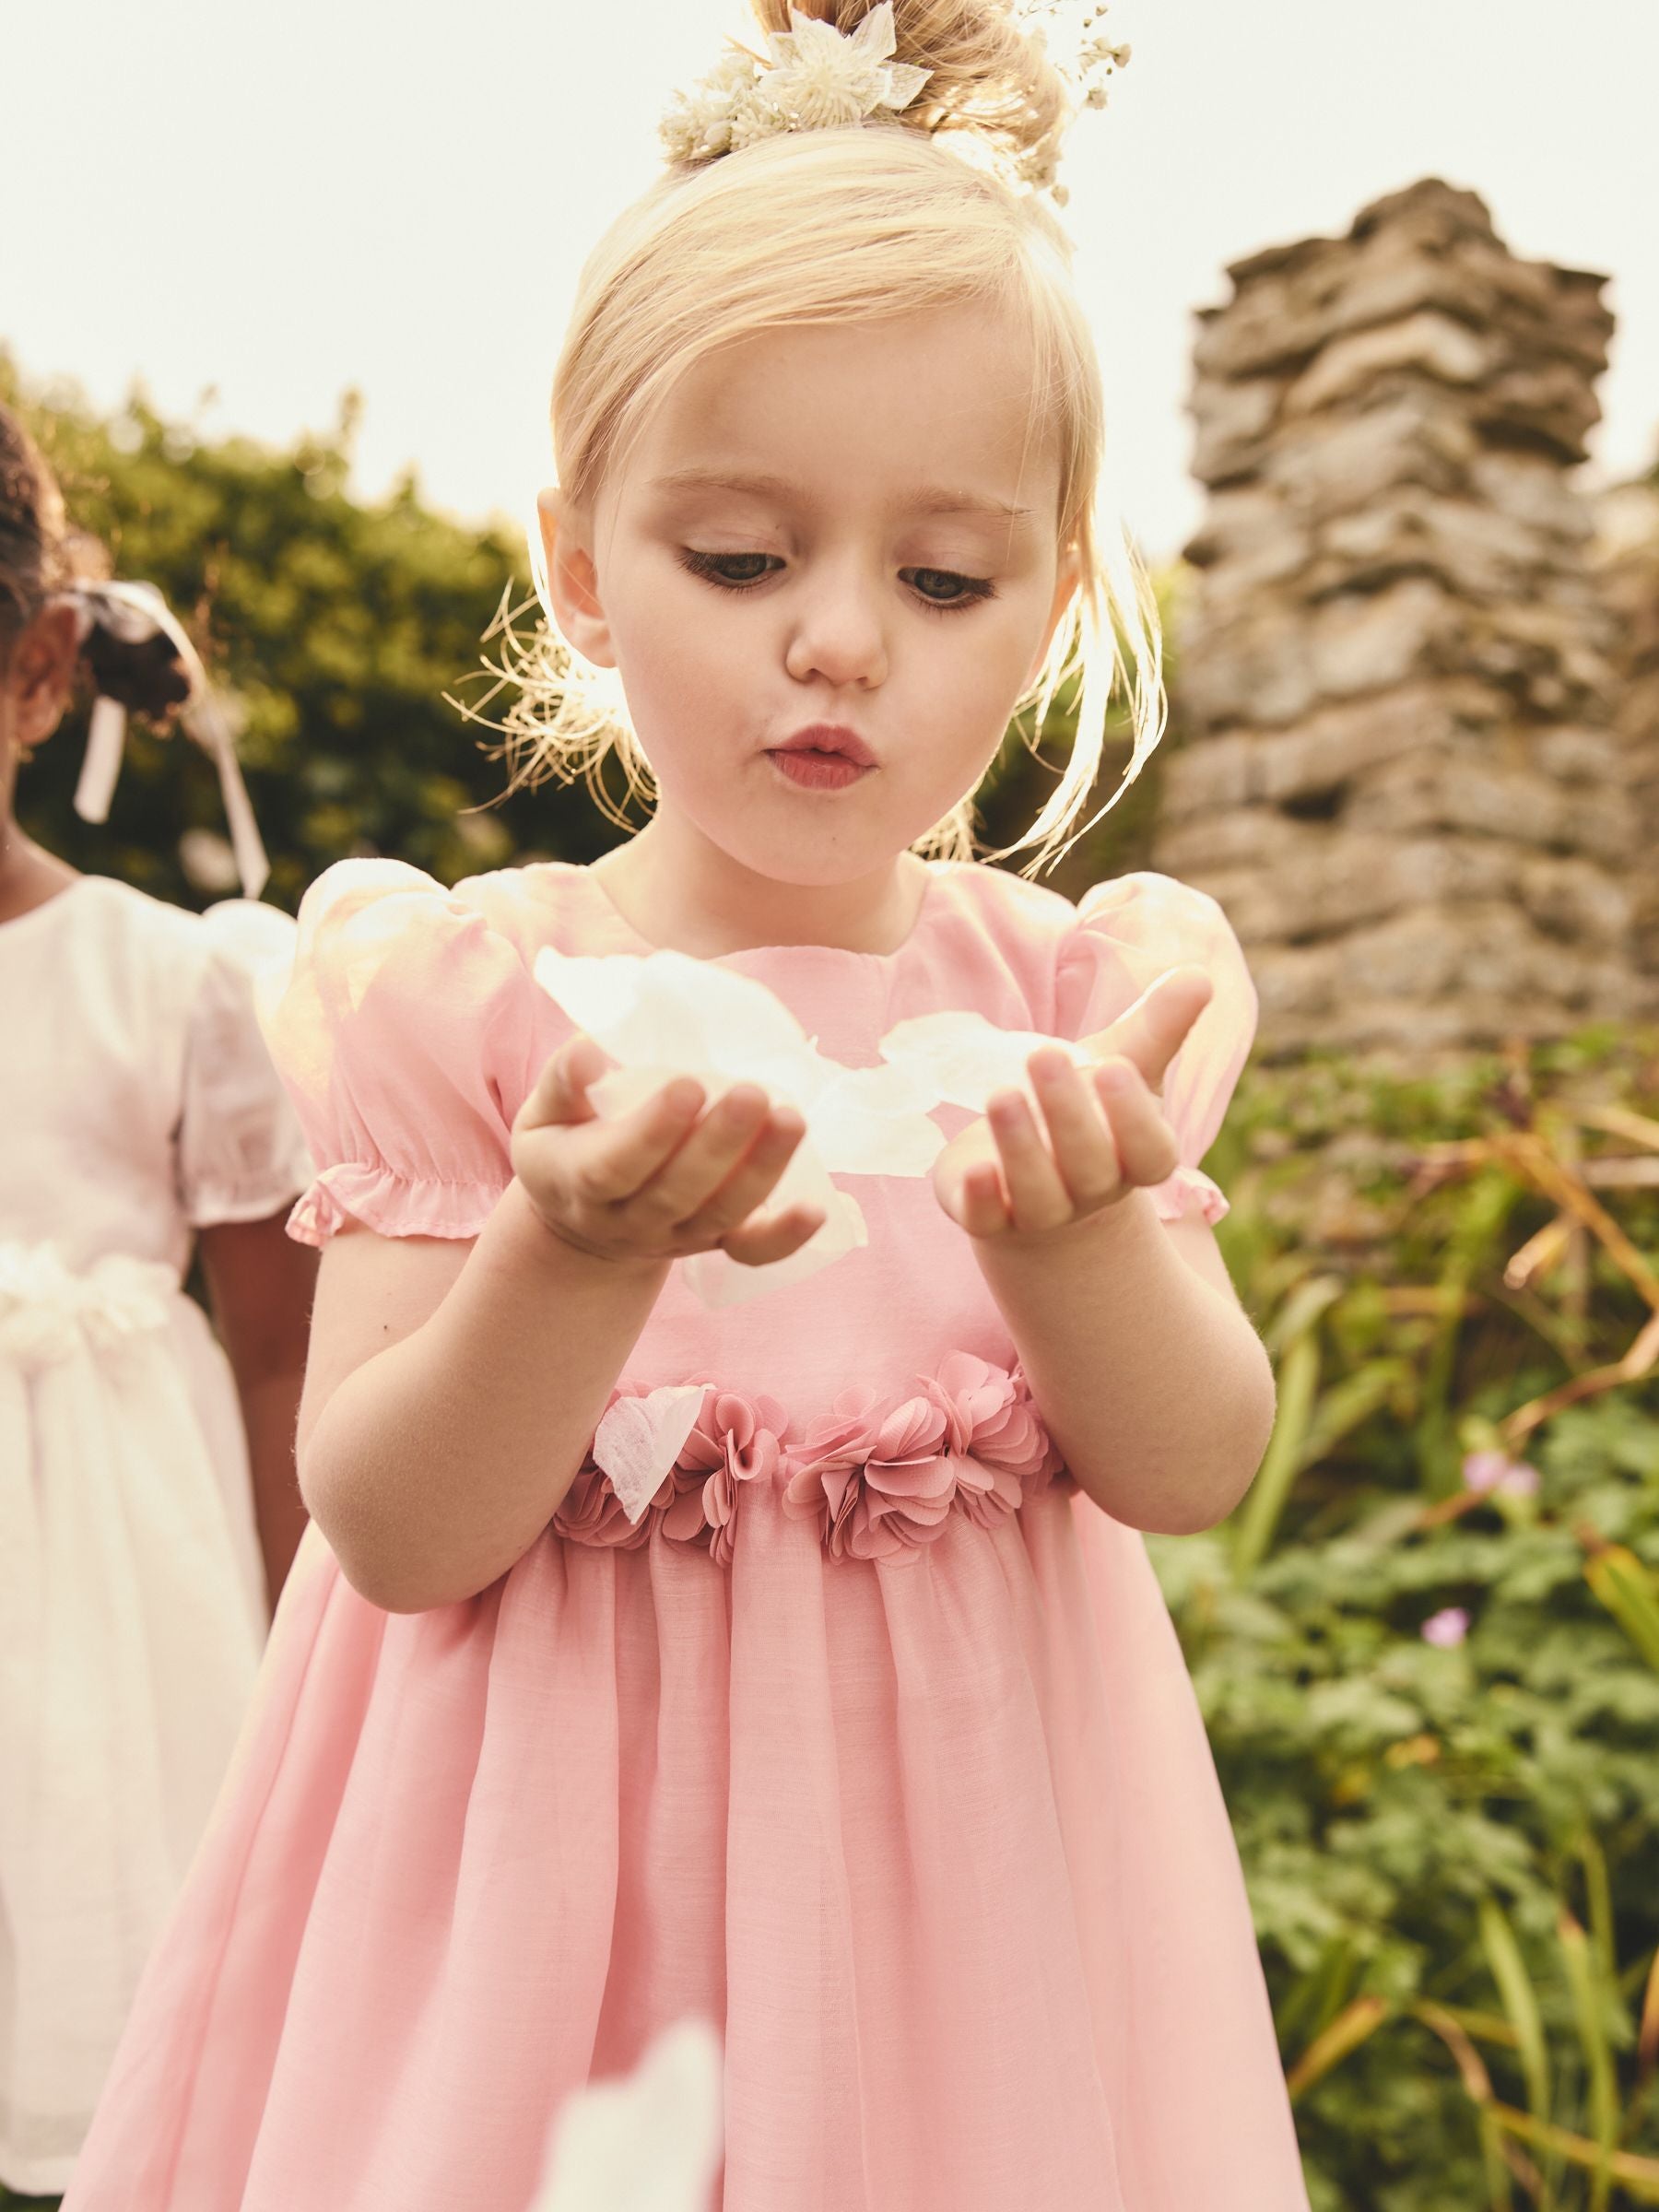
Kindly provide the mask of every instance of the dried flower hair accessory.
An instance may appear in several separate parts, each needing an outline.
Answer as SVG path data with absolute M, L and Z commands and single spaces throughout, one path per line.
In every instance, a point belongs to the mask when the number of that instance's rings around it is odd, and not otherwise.
M 661 139 L 672 162 L 699 166 L 781 133 L 898 121 L 935 73 L 894 59 L 897 41 L 892 0 L 880 0 L 850 33 L 791 6 L 791 30 L 770 34 L 765 58 L 735 41 L 718 65 L 688 92 L 678 93 L 660 124 Z M 1129 44 L 1112 41 L 1099 29 L 1108 6 L 1099 0 L 1018 0 L 1014 14 L 1019 28 L 1046 52 L 1078 107 L 1104 107 L 1109 76 L 1130 60 Z M 1068 194 L 1056 179 L 1060 132 L 1055 130 L 1018 154 L 982 141 L 978 152 L 1018 184 L 1065 204 Z M 1070 17 L 1062 53 L 1050 53 L 1050 31 Z
M 890 60 L 897 45 L 892 0 L 881 0 L 850 34 L 791 7 L 791 30 L 770 35 L 765 61 L 739 45 L 688 93 L 680 93 L 659 126 L 669 159 L 688 164 L 705 161 L 784 131 L 844 126 L 895 115 L 912 103 L 931 72 Z

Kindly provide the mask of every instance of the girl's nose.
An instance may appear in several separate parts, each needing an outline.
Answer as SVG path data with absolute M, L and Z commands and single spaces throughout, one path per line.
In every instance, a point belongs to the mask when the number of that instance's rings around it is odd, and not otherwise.
M 884 682 L 888 670 L 887 641 L 881 609 L 869 581 L 842 572 L 834 578 L 827 575 L 802 594 L 794 610 L 794 619 L 784 661 L 790 677 L 804 682 L 817 678 L 837 687 L 859 684 L 871 688 Z

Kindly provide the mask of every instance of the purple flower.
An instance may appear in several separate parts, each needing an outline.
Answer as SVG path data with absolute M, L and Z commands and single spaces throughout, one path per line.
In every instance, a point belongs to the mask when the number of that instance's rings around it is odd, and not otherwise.
M 1510 1465 L 1507 1455 L 1498 1451 L 1487 1450 L 1472 1453 L 1465 1458 L 1462 1467 L 1462 1478 L 1466 1490 L 1481 1493 L 1489 1492 L 1499 1486 Z
M 1538 1471 L 1528 1463 L 1513 1461 L 1501 1452 L 1488 1450 L 1472 1453 L 1463 1461 L 1462 1477 L 1465 1490 L 1480 1494 L 1500 1491 L 1516 1496 L 1536 1495 L 1540 1481 Z
M 1465 1639 L 1470 1624 L 1470 1617 L 1465 1609 L 1454 1606 L 1441 1609 L 1424 1621 L 1419 1631 L 1424 1641 L 1439 1648 L 1452 1648 L 1461 1644 Z

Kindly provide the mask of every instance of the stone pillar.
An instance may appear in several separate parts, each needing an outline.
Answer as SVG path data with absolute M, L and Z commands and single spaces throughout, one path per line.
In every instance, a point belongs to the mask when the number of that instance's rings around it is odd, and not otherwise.
M 1618 682 L 1614 721 L 1624 748 L 1626 779 L 1639 854 L 1632 875 L 1637 959 L 1644 976 L 1659 979 L 1659 464 L 1647 478 L 1607 493 L 1599 504 L 1606 594 L 1616 618 Z
M 1264 1049 L 1283 1055 L 1320 1043 L 1359 1052 L 1454 1051 L 1639 1010 L 1630 885 L 1638 848 L 1611 715 L 1613 620 L 1588 552 L 1594 517 L 1568 474 L 1583 457 L 1612 325 L 1596 276 L 1512 258 L 1477 196 L 1430 180 L 1366 208 L 1347 237 L 1272 249 L 1233 267 L 1231 302 L 1204 314 L 1196 353 L 1194 472 L 1211 490 L 1180 641 L 1176 712 L 1184 743 L 1167 763 L 1156 863 L 1220 897 L 1247 947 L 1262 994 Z

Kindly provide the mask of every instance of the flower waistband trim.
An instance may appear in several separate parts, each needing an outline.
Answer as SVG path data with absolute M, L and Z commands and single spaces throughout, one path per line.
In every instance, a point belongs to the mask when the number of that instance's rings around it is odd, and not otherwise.
M 954 1352 L 906 1398 L 893 1403 L 868 1390 L 847 1390 L 823 1416 L 797 1424 L 775 1399 L 724 1391 L 711 1382 L 618 1391 L 597 1426 L 592 1449 L 551 1524 L 556 1535 L 576 1541 L 633 1550 L 660 1531 L 665 1539 L 707 1547 L 717 1563 L 729 1565 L 746 1493 L 757 1482 L 778 1485 L 785 1512 L 813 1524 L 834 1558 L 904 1561 L 938 1537 L 953 1510 L 989 1529 L 1061 1475 L 1064 1465 L 1034 1406 L 1024 1374 Z

